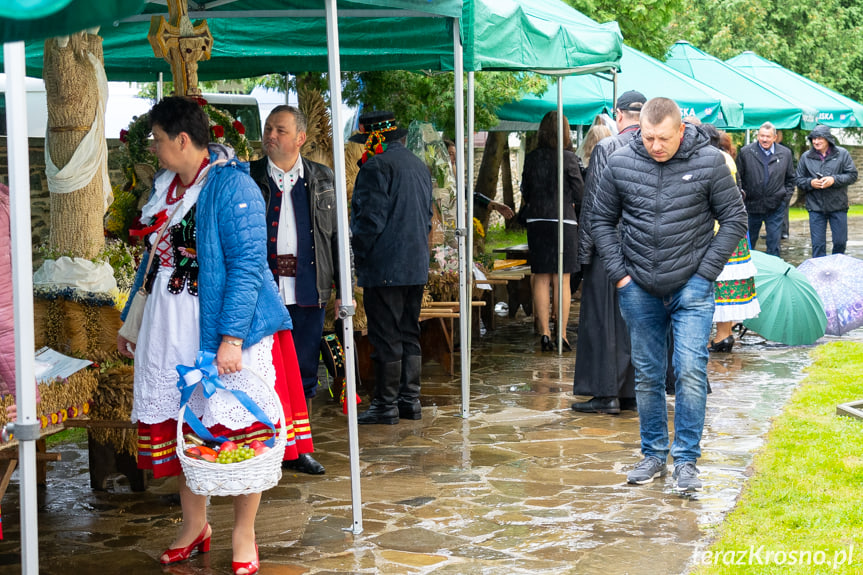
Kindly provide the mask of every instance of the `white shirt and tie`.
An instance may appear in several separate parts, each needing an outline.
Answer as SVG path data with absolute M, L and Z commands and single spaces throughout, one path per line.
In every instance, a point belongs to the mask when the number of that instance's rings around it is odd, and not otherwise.
M 303 164 L 299 154 L 293 167 L 286 172 L 274 164 L 272 160 L 268 160 L 268 173 L 282 193 L 277 237 L 276 252 L 279 255 L 291 254 L 296 256 L 298 248 L 296 221 L 291 195 L 291 191 L 298 180 L 304 177 Z M 296 304 L 296 278 L 279 276 L 279 290 L 285 305 Z

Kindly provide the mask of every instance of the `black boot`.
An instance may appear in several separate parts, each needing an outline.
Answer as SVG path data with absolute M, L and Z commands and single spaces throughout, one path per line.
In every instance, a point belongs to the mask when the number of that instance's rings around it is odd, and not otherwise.
M 421 383 L 420 381 L 422 361 L 422 357 L 418 355 L 403 356 L 402 365 L 402 369 L 398 399 L 398 408 L 399 418 L 404 419 L 417 420 L 421 419 L 420 387 Z
M 398 423 L 399 419 L 397 400 L 402 368 L 402 361 L 384 363 L 375 361 L 376 380 L 375 385 L 375 394 L 369 409 L 357 417 L 357 423 L 362 424 L 386 424 L 390 425 Z

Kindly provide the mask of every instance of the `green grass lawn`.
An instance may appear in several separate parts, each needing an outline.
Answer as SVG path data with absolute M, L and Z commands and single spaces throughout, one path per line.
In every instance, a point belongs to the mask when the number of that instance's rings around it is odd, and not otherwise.
M 754 461 L 754 474 L 747 483 L 736 507 L 717 529 L 717 541 L 697 559 L 706 563 L 692 570 L 695 575 L 744 573 L 773 574 L 863 574 L 863 505 L 860 498 L 863 481 L 863 421 L 836 415 L 836 405 L 863 398 L 860 376 L 863 371 L 863 344 L 851 342 L 833 342 L 812 350 L 814 363 L 782 413 L 774 421 L 766 442 Z M 768 562 L 768 551 L 774 558 Z
M 808 213 L 806 209 L 801 207 L 793 207 L 789 209 L 789 220 L 792 221 L 808 220 Z M 848 214 L 849 217 L 856 217 L 863 216 L 863 205 L 851 205 Z

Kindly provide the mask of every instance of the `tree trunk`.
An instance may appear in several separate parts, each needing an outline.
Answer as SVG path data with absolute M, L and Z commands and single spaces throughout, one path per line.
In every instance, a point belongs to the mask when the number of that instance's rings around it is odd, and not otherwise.
M 480 167 L 477 174 L 474 191 L 492 199 L 496 198 L 501 163 L 505 150 L 508 137 L 508 132 L 489 132 L 486 142 Z M 488 226 L 488 210 L 482 210 L 483 214 L 475 211 L 474 216 L 482 222 L 484 227 Z M 468 201 L 472 201 L 471 195 Z
M 504 154 L 501 163 L 501 174 L 503 197 L 503 202 L 515 211 L 515 200 L 513 184 L 513 178 L 511 166 L 511 151 L 509 146 L 508 137 L 504 147 Z M 511 229 L 518 226 L 515 216 L 507 220 L 505 220 L 505 229 Z

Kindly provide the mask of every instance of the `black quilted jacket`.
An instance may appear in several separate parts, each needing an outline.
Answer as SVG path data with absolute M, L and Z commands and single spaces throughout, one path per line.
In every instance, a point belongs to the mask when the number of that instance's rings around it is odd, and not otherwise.
M 629 274 L 644 290 L 660 298 L 682 287 L 695 273 L 712 282 L 719 275 L 747 228 L 747 217 L 740 193 L 721 153 L 709 145 L 708 138 L 688 124 L 682 142 L 676 154 L 668 162 L 658 163 L 649 156 L 642 142 L 640 130 L 629 144 L 611 155 L 598 187 L 591 222 L 594 242 L 611 280 L 616 283 Z M 714 237 L 714 219 L 720 222 L 719 230 Z M 620 221 L 620 238 L 616 231 Z

